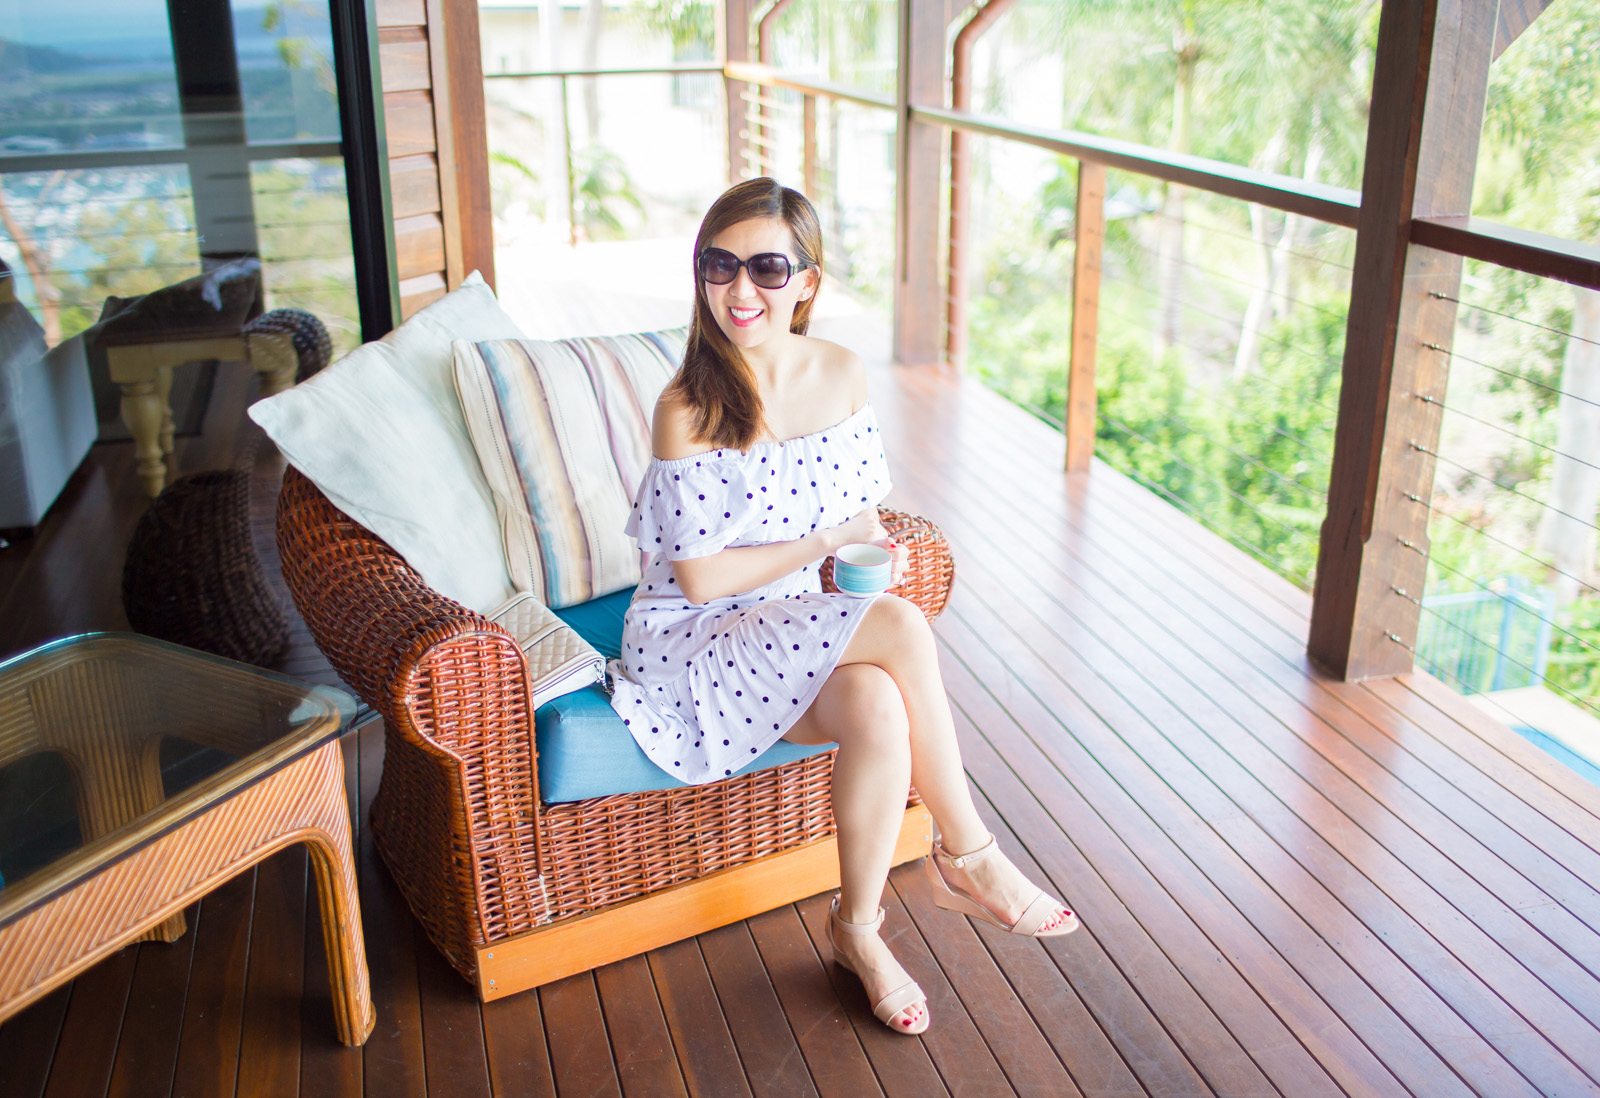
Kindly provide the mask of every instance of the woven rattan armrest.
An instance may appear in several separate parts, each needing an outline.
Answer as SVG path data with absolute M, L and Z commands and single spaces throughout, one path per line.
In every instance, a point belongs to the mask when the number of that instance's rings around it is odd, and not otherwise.
M 536 761 L 525 657 L 509 632 L 435 591 L 385 542 L 337 510 L 308 479 L 291 467 L 286 473 L 278 510 L 278 541 L 285 580 L 315 642 L 347 684 L 384 716 L 388 741 L 383 780 L 372 816 L 388 857 L 426 858 L 396 875 L 404 892 L 446 890 L 474 908 L 488 879 L 507 891 L 539 895 L 539 818 Z

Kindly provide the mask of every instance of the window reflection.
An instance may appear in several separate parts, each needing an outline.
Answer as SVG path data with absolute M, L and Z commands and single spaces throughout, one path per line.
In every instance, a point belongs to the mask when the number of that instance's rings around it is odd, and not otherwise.
M 36 525 L 91 443 L 134 440 L 144 489 L 158 492 L 172 469 L 173 439 L 202 429 L 216 371 L 254 367 L 267 385 L 283 383 L 250 357 L 248 330 L 266 311 L 305 309 L 341 352 L 357 344 L 359 333 L 328 0 L 0 0 L 0 311 L 0 391 L 33 394 L 33 404 L 0 400 L 0 529 Z

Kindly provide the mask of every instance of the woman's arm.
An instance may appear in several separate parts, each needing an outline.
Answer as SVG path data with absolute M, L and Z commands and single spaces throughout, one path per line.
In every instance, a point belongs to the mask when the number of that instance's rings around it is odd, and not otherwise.
M 884 539 L 887 533 L 878 522 L 876 508 L 868 508 L 844 523 L 826 530 L 818 530 L 792 541 L 724 549 L 708 556 L 671 561 L 678 587 L 690 602 L 698 604 L 761 587 L 829 555 L 842 545 Z

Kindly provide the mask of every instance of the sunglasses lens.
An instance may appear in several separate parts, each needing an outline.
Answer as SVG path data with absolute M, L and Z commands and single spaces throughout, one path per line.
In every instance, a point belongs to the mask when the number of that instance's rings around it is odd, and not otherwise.
M 746 262 L 753 282 L 758 286 L 771 289 L 781 288 L 786 284 L 790 276 L 790 263 L 786 256 L 776 253 L 764 253 L 753 257 Z
M 699 264 L 701 277 L 710 284 L 721 285 L 731 283 L 736 277 L 740 265 L 738 259 L 730 253 L 716 249 L 711 249 L 702 253 Z

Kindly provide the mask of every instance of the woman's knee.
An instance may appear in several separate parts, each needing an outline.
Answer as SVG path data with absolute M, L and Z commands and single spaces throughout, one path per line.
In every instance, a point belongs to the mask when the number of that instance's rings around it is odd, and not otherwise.
M 903 697 L 893 678 L 881 667 L 869 663 L 838 668 L 834 674 L 846 676 L 835 710 L 841 737 L 847 737 L 855 744 L 877 750 L 898 749 L 909 743 L 909 723 Z
M 878 598 L 869 609 L 864 626 L 869 626 L 882 639 L 897 646 L 924 644 L 931 641 L 932 633 L 926 617 L 916 605 L 903 597 L 892 595 L 885 595 Z

